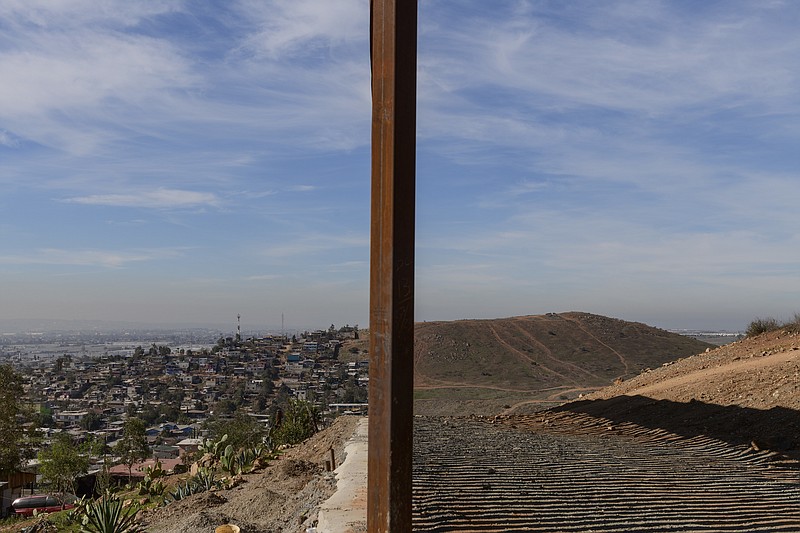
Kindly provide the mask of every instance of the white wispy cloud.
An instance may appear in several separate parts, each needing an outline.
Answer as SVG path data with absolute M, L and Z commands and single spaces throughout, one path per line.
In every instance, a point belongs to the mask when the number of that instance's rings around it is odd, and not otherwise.
M 307 233 L 289 242 L 280 243 L 263 250 L 260 254 L 266 258 L 284 258 L 320 255 L 333 250 L 360 248 L 366 253 L 369 243 L 369 236 L 357 234 L 331 234 Z
M 258 29 L 246 39 L 244 44 L 253 52 L 265 54 L 271 58 L 291 57 L 326 56 L 332 47 L 342 43 L 365 40 L 364 29 L 367 25 L 368 7 L 364 0 L 343 0 L 335 3 L 310 0 L 279 0 L 257 1 L 247 0 L 238 3 L 238 8 L 244 12 L 250 20 L 255 21 Z
M 19 144 L 17 140 L 11 135 L 6 131 L 0 130 L 0 145 L 2 145 L 11 148 L 17 147 Z
M 171 208 L 189 208 L 203 206 L 215 207 L 219 205 L 219 199 L 212 193 L 173 189 L 161 189 L 125 194 L 101 194 L 70 198 L 65 202 L 89 205 L 95 205 L 162 209 Z
M 111 268 L 123 267 L 133 263 L 145 262 L 170 257 L 175 257 L 179 255 L 179 251 L 172 249 L 144 250 L 134 251 L 78 250 L 49 248 L 39 250 L 34 253 L 23 255 L 0 255 L 0 264 L 9 265 L 41 265 L 64 266 L 95 266 Z
M 346 261 L 339 263 L 334 263 L 327 266 L 327 271 L 332 273 L 343 272 L 364 272 L 369 265 L 368 261 Z
M 283 278 L 285 276 L 278 274 L 262 274 L 249 276 L 243 278 L 247 281 L 271 281 Z
M 113 0 L 71 0 L 67 2 L 53 2 L 46 0 L 4 0 L 0 6 L 0 15 L 5 21 L 20 24 L 28 23 L 46 29 L 61 29 L 73 27 L 83 27 L 88 24 L 113 25 L 121 27 L 136 26 L 142 19 L 182 9 L 185 3 L 181 0 L 154 0 L 146 2 L 120 2 Z
M 792 97 L 798 73 L 785 69 L 786 61 L 797 47 L 800 37 L 793 34 L 775 34 L 775 23 L 789 25 L 781 19 L 781 10 L 759 9 L 748 3 L 737 3 L 737 9 L 714 10 L 710 7 L 706 16 L 692 16 L 675 4 L 659 2 L 607 2 L 602 5 L 576 7 L 561 3 L 544 3 L 522 13 L 492 20 L 490 12 L 481 11 L 479 17 L 460 19 L 457 24 L 440 25 L 423 34 L 431 41 L 430 67 L 425 74 L 433 80 L 444 80 L 432 87 L 448 87 L 452 93 L 476 86 L 507 88 L 515 102 L 536 102 L 551 109 L 581 106 L 656 114 L 701 104 L 756 103 L 775 98 Z
M 620 167 L 645 146 L 652 156 L 661 153 L 661 159 L 684 159 L 706 149 L 686 142 L 688 136 L 724 135 L 719 119 L 751 122 L 751 135 L 768 119 L 773 136 L 784 130 L 773 115 L 798 114 L 800 102 L 795 90 L 800 69 L 788 68 L 800 47 L 800 38 L 793 32 L 775 32 L 775 25 L 787 26 L 781 10 L 737 2 L 736 9 L 703 8 L 707 13 L 689 15 L 676 4 L 659 2 L 614 2 L 593 6 L 545 2 L 526 5 L 510 16 L 507 10 L 480 10 L 478 16 L 468 16 L 447 24 L 428 22 L 421 16 L 420 93 L 420 132 L 434 150 L 462 163 L 482 164 L 494 152 L 493 164 L 507 159 L 542 171 L 569 174 L 572 157 L 577 153 L 594 162 L 618 161 Z
M 161 9 L 120 9 L 119 19 L 99 17 L 102 12 L 113 12 L 112 3 L 104 2 L 98 11 L 91 12 L 90 3 L 58 4 L 63 9 L 37 4 L 18 3 L 11 7 L 4 34 L 0 41 L 0 78 L 15 81 L 0 85 L 0 117 L 8 129 L 21 138 L 76 153 L 87 153 L 98 146 L 120 138 L 119 129 L 125 129 L 137 123 L 135 112 L 146 106 L 162 110 L 169 107 L 173 91 L 194 88 L 200 78 L 192 72 L 188 61 L 174 45 L 165 39 L 122 31 L 146 17 L 161 13 Z
M 286 190 L 293 192 L 308 192 L 313 191 L 317 189 L 317 187 L 312 185 L 297 185 L 295 186 L 290 187 Z

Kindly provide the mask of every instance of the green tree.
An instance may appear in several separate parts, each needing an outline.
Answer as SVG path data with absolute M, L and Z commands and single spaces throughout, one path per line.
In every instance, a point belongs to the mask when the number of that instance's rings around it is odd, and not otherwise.
M 132 476 L 132 468 L 133 464 L 146 459 L 150 456 L 150 449 L 146 437 L 146 427 L 144 421 L 138 418 L 129 418 L 125 423 L 123 429 L 123 436 L 117 443 L 114 449 L 115 453 L 120 456 L 121 462 L 128 467 L 129 475 L 129 482 Z
M 39 471 L 45 484 L 49 485 L 57 491 L 75 493 L 76 484 L 76 478 L 86 473 L 89 465 L 89 445 L 75 446 L 68 433 L 60 433 L 55 437 L 50 446 L 43 449 L 39 452 L 38 457 L 40 463 Z
M 18 419 L 21 413 L 20 406 L 18 400 L 23 394 L 22 377 L 14 371 L 10 364 L 0 365 L 0 479 L 4 478 L 20 467 L 25 455 L 25 445 L 26 437 L 25 432 Z
M 226 442 L 232 446 L 235 450 L 254 446 L 263 442 L 263 437 L 265 434 L 265 428 L 260 422 L 251 416 L 239 410 L 232 419 L 218 419 L 210 422 L 207 426 L 210 432 L 210 436 L 213 441 L 217 441 L 227 434 L 228 438 Z
M 48 427 L 52 428 L 55 424 L 52 414 L 52 409 L 49 408 L 43 405 L 40 408 L 38 412 L 34 413 L 32 419 L 34 423 L 38 427 Z
M 83 429 L 87 431 L 92 431 L 100 429 L 102 427 L 103 421 L 102 417 L 97 413 L 93 411 L 89 411 L 85 417 L 81 420 L 79 425 Z
M 310 437 L 318 431 L 318 422 L 319 414 L 315 406 L 309 402 L 295 399 L 289 399 L 283 414 L 280 425 L 274 426 L 270 433 L 273 445 L 278 446 L 284 444 L 294 445 L 303 441 Z
M 368 393 L 366 387 L 360 387 L 356 377 L 352 375 L 347 381 L 345 385 L 345 392 L 341 402 L 346 403 L 363 403 L 367 401 Z

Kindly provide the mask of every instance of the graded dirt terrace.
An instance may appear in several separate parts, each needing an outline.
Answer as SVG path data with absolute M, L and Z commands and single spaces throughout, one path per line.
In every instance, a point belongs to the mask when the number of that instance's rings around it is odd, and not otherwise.
M 498 532 L 517 531 L 550 533 L 563 532 L 588 533 L 747 532 L 752 533 L 795 532 L 800 530 L 800 488 L 796 468 L 774 461 L 769 453 L 744 453 L 713 439 L 677 446 L 669 440 L 649 439 L 607 431 L 582 433 L 529 428 L 512 423 L 498 424 L 487 418 L 416 418 L 415 422 L 414 481 L 413 504 L 415 532 Z
M 662 430 L 688 438 L 703 435 L 722 440 L 732 445 L 772 450 L 791 457 L 800 457 L 800 335 L 789 331 L 775 331 L 753 338 L 746 339 L 691 357 L 678 360 L 624 382 L 605 388 L 576 401 L 555 408 L 539 418 L 552 426 L 559 424 L 603 427 L 629 425 Z
M 493 417 L 428 422 L 419 419 L 415 471 L 416 520 L 420 531 L 528 531 L 620 532 L 683 531 L 747 532 L 800 531 L 797 494 L 800 489 L 800 399 L 797 394 L 800 381 L 800 334 L 779 330 L 675 361 L 577 400 L 531 415 L 501 415 Z

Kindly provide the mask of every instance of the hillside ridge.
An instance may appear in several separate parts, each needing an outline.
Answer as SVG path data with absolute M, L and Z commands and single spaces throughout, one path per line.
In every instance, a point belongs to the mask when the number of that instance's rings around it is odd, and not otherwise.
M 636 375 L 646 368 L 658 367 L 663 363 L 701 352 L 713 345 L 644 324 L 582 312 L 567 312 L 493 319 L 476 319 L 442 322 L 423 322 L 415 325 L 415 408 L 422 414 L 448 414 L 455 413 L 496 414 L 510 408 L 517 410 L 536 410 L 574 398 Z

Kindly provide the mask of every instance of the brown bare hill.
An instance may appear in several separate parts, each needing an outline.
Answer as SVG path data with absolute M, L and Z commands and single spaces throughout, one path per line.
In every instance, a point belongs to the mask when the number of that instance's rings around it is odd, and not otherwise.
M 634 376 L 646 368 L 658 367 L 667 362 L 703 351 L 712 345 L 643 324 L 580 312 L 569 312 L 485 320 L 417 323 L 415 333 L 415 411 L 419 414 L 496 414 L 505 410 L 519 411 L 554 404 L 609 385 L 615 380 Z
M 780 330 L 745 339 L 692 357 L 685 358 L 594 393 L 582 400 L 566 404 L 542 414 L 541 419 L 551 426 L 579 426 L 584 429 L 595 427 L 603 430 L 633 426 L 666 432 L 682 438 L 709 437 L 737 446 L 774 450 L 793 457 L 800 457 L 800 334 L 787 330 Z

